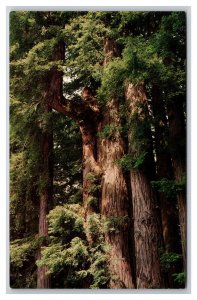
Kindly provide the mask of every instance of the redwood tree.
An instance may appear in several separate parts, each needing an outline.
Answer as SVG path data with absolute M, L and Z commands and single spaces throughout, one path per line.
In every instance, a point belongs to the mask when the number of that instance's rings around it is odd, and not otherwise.
M 159 184 L 162 182 L 173 182 L 174 178 L 173 169 L 170 152 L 169 148 L 166 142 L 168 135 L 168 122 L 166 113 L 165 104 L 162 93 L 162 89 L 157 84 L 153 84 L 150 91 L 152 114 L 153 114 L 154 138 L 156 158 L 156 171 L 157 175 L 156 178 Z M 179 227 L 177 205 L 176 195 L 164 189 L 162 189 L 160 185 L 160 191 L 158 191 L 159 203 L 161 213 L 162 229 L 164 245 L 164 249 L 165 253 L 172 253 L 177 254 L 181 252 Z M 180 271 L 180 265 L 175 264 L 171 266 L 167 271 L 167 275 L 168 285 L 172 288 L 177 286 L 173 279 L 173 273 Z
M 62 76 L 61 72 L 54 71 L 51 77 L 50 88 L 48 92 L 48 97 L 51 107 L 75 119 L 79 124 L 82 133 L 83 151 L 83 184 L 84 190 L 83 192 L 84 204 L 87 209 L 85 213 L 89 213 L 86 202 L 88 197 L 88 191 L 91 187 L 91 184 L 88 180 L 88 174 L 92 172 L 96 174 L 103 174 L 102 180 L 100 206 L 102 216 L 106 217 L 106 222 L 116 219 L 119 224 L 117 224 L 114 232 L 110 232 L 110 226 L 106 230 L 106 240 L 110 248 L 109 252 L 111 258 L 109 266 L 110 272 L 112 278 L 111 283 L 111 287 L 116 288 L 129 288 L 133 287 L 128 240 L 128 206 L 129 208 L 126 182 L 121 167 L 114 165 L 114 161 L 121 158 L 124 153 L 124 145 L 123 141 L 117 132 L 113 138 L 100 139 L 98 143 L 98 153 L 95 152 L 97 131 L 99 126 L 100 131 L 106 126 L 118 127 L 120 124 L 118 113 L 119 109 L 118 99 L 114 99 L 108 100 L 105 108 L 106 112 L 99 118 L 99 110 L 97 105 L 92 105 L 92 96 L 90 96 L 77 107 L 69 107 L 69 101 L 63 97 L 61 93 L 62 87 Z M 62 59 L 63 52 L 59 51 L 59 59 Z M 98 164 L 95 158 L 98 157 Z M 60 49 L 59 45 L 56 49 Z
M 42 133 L 41 138 L 41 153 L 42 157 L 41 160 L 40 181 L 39 196 L 40 200 L 39 207 L 39 219 L 38 234 L 38 238 L 43 241 L 41 245 L 42 246 L 47 243 L 48 231 L 47 216 L 49 209 L 52 205 L 52 197 L 53 175 L 53 140 L 52 121 L 49 117 L 51 111 L 47 103 L 43 104 L 43 113 L 44 117 L 41 126 Z M 50 276 L 47 272 L 48 270 L 46 266 L 38 266 L 37 275 L 37 288 L 50 288 Z M 38 249 L 37 258 L 38 260 L 42 258 L 41 249 Z
M 150 182 L 154 174 L 154 163 L 151 148 L 151 141 L 150 128 L 148 122 L 148 114 L 147 99 L 143 83 L 135 85 L 129 84 L 126 91 L 126 97 L 128 105 L 129 116 L 130 120 L 129 125 L 129 152 L 131 161 L 131 170 L 130 174 L 131 178 L 132 202 L 133 206 L 134 230 L 135 251 L 136 259 L 136 276 L 137 288 L 159 288 L 164 287 L 160 263 L 160 255 L 159 251 L 162 246 L 160 227 L 158 215 L 156 196 L 151 186 Z M 139 140 L 139 132 L 142 132 Z

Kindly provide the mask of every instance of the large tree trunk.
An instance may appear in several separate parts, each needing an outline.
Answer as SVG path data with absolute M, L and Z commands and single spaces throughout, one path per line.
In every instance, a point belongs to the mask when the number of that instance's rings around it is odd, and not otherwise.
M 186 134 L 184 118 L 183 109 L 183 102 L 181 97 L 176 97 L 167 103 L 167 108 L 169 127 L 170 141 L 170 145 L 174 174 L 176 182 L 179 183 L 183 180 L 183 178 L 186 174 L 186 155 L 185 140 Z M 180 228 L 182 247 L 184 265 L 186 271 L 186 198 L 185 191 L 178 192 L 177 198 L 179 217 Z
M 153 173 L 150 166 L 154 165 L 151 153 L 149 153 L 152 149 L 143 143 L 145 141 L 151 145 L 148 136 L 144 136 L 144 141 L 140 140 L 136 141 L 136 135 L 140 129 L 141 124 L 146 121 L 147 98 L 146 97 L 143 84 L 136 85 L 130 84 L 129 85 L 126 91 L 126 97 L 128 106 L 130 122 L 129 141 L 129 153 L 134 158 L 138 158 L 144 149 L 147 153 L 142 165 L 131 169 L 131 178 L 132 200 L 133 207 L 134 229 L 135 250 L 136 262 L 136 278 L 137 288 L 163 288 L 163 282 L 161 273 L 159 249 L 161 248 L 161 237 L 158 214 L 156 207 L 157 203 L 150 182 L 150 178 Z M 146 134 L 149 135 L 148 131 Z
M 129 247 L 129 231 L 130 227 L 129 220 L 129 204 L 127 187 L 125 178 L 121 167 L 116 162 L 125 154 L 125 146 L 120 134 L 119 129 L 121 125 L 119 114 L 119 100 L 116 96 L 112 96 L 110 100 L 107 100 L 103 114 L 103 118 L 98 130 L 101 132 L 108 128 L 108 135 L 99 138 L 98 143 L 98 160 L 99 164 L 102 168 L 103 175 L 102 179 L 101 190 L 100 209 L 106 225 L 105 232 L 105 240 L 109 247 L 109 260 L 110 284 L 110 288 L 134 288 L 134 284 L 131 267 L 131 255 Z M 106 38 L 105 40 L 104 51 L 105 55 L 104 66 L 115 56 L 117 56 L 117 47 L 112 39 Z
M 157 223 L 156 206 L 154 195 L 150 185 L 149 181 L 143 172 L 137 170 L 135 171 L 131 171 L 131 179 L 132 197 L 133 205 L 134 227 L 134 232 L 136 263 L 136 276 L 137 288 L 162 288 L 163 285 L 160 266 L 159 255 L 159 249 L 161 246 L 159 227 Z
M 111 132 L 110 136 L 99 139 L 98 152 L 98 160 L 103 170 L 101 204 L 100 202 L 102 216 L 104 217 L 105 221 L 108 226 L 106 226 L 105 239 L 110 248 L 109 253 L 110 260 L 109 263 L 109 270 L 111 275 L 110 288 L 134 288 L 134 285 L 132 276 L 129 243 L 129 233 L 130 229 L 129 218 L 129 208 L 127 187 L 124 175 L 122 169 L 116 162 L 118 160 L 124 155 L 124 143 L 118 130 L 120 126 L 119 107 L 118 99 L 114 98 L 108 101 L 100 128 L 101 131 L 110 126 L 113 132 Z
M 47 104 L 44 104 L 44 108 L 45 120 L 43 124 L 41 124 L 42 128 L 42 139 L 41 143 L 42 145 L 41 149 L 42 157 L 42 164 L 40 178 L 41 185 L 40 190 L 40 198 L 39 219 L 39 223 L 38 238 L 44 238 L 46 239 L 48 235 L 48 231 L 47 216 L 52 199 L 52 186 L 53 182 L 52 163 L 53 141 L 53 136 L 51 130 L 51 125 L 48 121 L 48 114 L 51 110 L 49 108 Z M 50 275 L 47 274 L 47 266 L 42 266 L 37 268 L 37 288 L 50 288 Z M 39 249 L 37 255 L 37 260 L 41 259 L 41 249 Z

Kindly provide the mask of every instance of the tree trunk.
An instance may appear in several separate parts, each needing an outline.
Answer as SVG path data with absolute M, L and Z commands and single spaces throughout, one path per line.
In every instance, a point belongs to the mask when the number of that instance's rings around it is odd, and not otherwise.
M 41 185 L 40 190 L 40 198 L 39 221 L 39 227 L 38 238 L 44 238 L 42 243 L 46 243 L 46 239 L 48 235 L 47 215 L 49 211 L 49 206 L 51 205 L 52 199 L 53 173 L 52 153 L 53 151 L 53 142 L 52 125 L 49 119 L 49 112 L 52 112 L 50 107 L 54 100 L 59 104 L 55 106 L 62 108 L 60 104 L 60 100 L 63 92 L 62 87 L 62 72 L 57 71 L 56 69 L 52 69 L 46 77 L 44 81 L 46 85 L 43 93 L 42 102 L 43 113 L 44 115 L 43 122 L 40 126 L 42 131 L 42 144 L 41 148 L 42 160 L 42 164 L 40 178 Z M 37 288 L 50 288 L 50 275 L 46 274 L 48 270 L 46 266 L 42 266 L 37 268 Z M 53 60 L 64 60 L 64 43 L 60 42 L 56 47 L 53 54 Z M 37 255 L 37 260 L 41 259 L 41 249 L 39 249 Z
M 166 135 L 166 128 L 168 127 L 165 109 L 164 104 L 162 97 L 162 92 L 158 85 L 153 85 L 151 92 L 152 106 L 152 110 L 154 119 L 155 137 L 155 147 L 157 162 L 157 179 L 160 180 L 164 178 L 171 180 L 173 179 L 173 173 L 170 153 L 166 145 L 167 136 Z M 161 213 L 163 237 L 165 252 L 174 253 L 180 253 L 180 249 L 179 245 L 180 237 L 178 225 L 179 222 L 178 217 L 177 205 L 176 196 L 168 197 L 163 193 L 158 193 L 159 196 Z M 168 286 L 172 288 L 176 287 L 173 276 L 172 275 L 179 272 L 180 266 L 177 267 L 173 266 L 168 272 L 167 276 L 168 278 Z
M 93 97 L 91 89 L 89 87 L 85 87 L 82 92 L 83 102 L 84 100 L 85 107 L 84 111 L 80 115 L 80 119 L 79 117 L 78 122 L 80 129 L 82 138 L 83 152 L 83 202 L 85 210 L 85 219 L 87 220 L 88 215 L 94 212 L 99 212 L 98 209 L 99 204 L 98 201 L 98 193 L 97 189 L 94 189 L 98 180 L 101 176 L 101 169 L 97 162 L 97 135 L 99 114 L 93 112 L 99 112 L 99 111 L 96 99 Z M 95 199 L 93 200 L 91 204 L 91 199 Z
M 119 159 L 124 155 L 124 143 L 118 131 L 120 124 L 118 99 L 114 98 L 107 103 L 100 130 L 104 130 L 106 126 L 111 126 L 112 130 L 111 135 L 105 138 L 100 138 L 98 146 L 98 160 L 103 170 L 101 204 L 101 213 L 105 220 L 106 224 L 108 224 L 105 234 L 105 239 L 110 248 L 109 253 L 110 258 L 109 265 L 109 270 L 111 275 L 110 288 L 134 288 L 134 285 L 132 276 L 129 243 L 129 231 L 130 225 L 128 221 L 129 217 L 129 210 L 128 195 L 125 177 L 121 168 L 116 162 Z
M 144 149 L 147 153 L 141 166 L 131 168 L 131 178 L 132 200 L 133 207 L 134 229 L 135 250 L 136 262 L 136 278 L 137 288 L 163 288 L 163 283 L 160 265 L 160 259 L 159 250 L 162 246 L 161 241 L 161 234 L 159 229 L 160 227 L 158 221 L 158 213 L 156 207 L 156 201 L 155 196 L 151 187 L 150 180 L 151 175 L 154 171 L 147 167 L 154 164 L 151 158 L 150 150 L 152 150 L 146 143 L 150 143 L 148 136 L 141 137 L 145 142 L 141 140 L 136 141 L 136 134 L 140 129 L 141 124 L 145 121 L 147 105 L 147 99 L 145 93 L 143 84 L 136 85 L 130 84 L 129 85 L 126 91 L 126 97 L 128 105 L 130 122 L 129 143 L 129 151 L 131 156 L 137 158 Z
M 39 221 L 39 225 L 38 238 L 44 238 L 43 243 L 46 243 L 46 239 L 48 235 L 48 231 L 47 216 L 49 209 L 49 205 L 51 204 L 52 196 L 53 175 L 52 172 L 52 163 L 53 141 L 53 137 L 51 129 L 51 125 L 48 121 L 48 114 L 50 110 L 48 106 L 45 103 L 44 108 L 45 120 L 42 125 L 42 148 L 41 146 L 42 164 L 40 178 L 41 185 L 40 190 L 40 198 Z M 48 270 L 46 266 L 42 266 L 37 268 L 37 288 L 50 288 L 50 275 L 46 274 Z M 37 255 L 37 260 L 41 259 L 41 249 L 39 249 Z
M 98 161 L 103 173 L 102 179 L 101 190 L 100 209 L 106 225 L 105 232 L 105 240 L 109 247 L 109 256 L 110 288 L 134 288 L 134 282 L 131 267 L 131 255 L 129 247 L 129 230 L 130 226 L 129 221 L 129 207 L 127 185 L 122 169 L 116 162 L 118 160 L 124 155 L 125 147 L 123 140 L 120 135 L 119 130 L 121 123 L 119 115 L 119 99 L 113 95 L 110 100 L 107 100 L 103 114 L 102 122 L 100 123 L 99 130 L 101 132 L 107 128 L 109 135 L 101 136 L 98 141 Z M 104 47 L 105 58 L 103 63 L 105 67 L 113 57 L 118 56 L 117 46 L 112 39 L 106 37 Z
M 160 233 L 158 228 L 156 212 L 154 195 L 150 185 L 149 181 L 143 172 L 137 170 L 131 172 L 131 178 L 132 198 L 133 204 L 134 226 L 134 233 L 136 256 L 136 274 L 137 288 L 162 288 L 163 286 L 159 258 L 159 249 L 161 245 L 160 237 Z
M 85 212 L 85 225 L 87 238 L 90 244 L 94 241 L 95 237 L 91 233 L 89 230 L 89 218 L 92 213 L 99 213 L 99 191 L 98 187 L 100 182 L 101 176 L 101 169 L 97 162 L 97 155 L 96 151 L 97 141 L 97 122 L 92 116 L 90 110 L 87 116 L 89 117 L 83 117 L 83 120 L 79 120 L 79 124 L 82 137 L 83 155 L 83 197 L 83 204 Z
M 83 153 L 83 200 L 85 211 L 85 218 L 87 218 L 87 215 L 94 211 L 95 211 L 93 207 L 94 206 L 89 203 L 89 198 L 92 197 L 96 197 L 95 193 L 91 193 L 92 181 L 93 181 L 92 177 L 97 175 L 100 171 L 100 169 L 96 161 L 95 153 L 96 137 L 96 133 L 92 128 L 93 124 L 84 124 L 84 120 L 80 126 L 80 130 L 82 135 Z
M 174 174 L 176 182 L 179 183 L 183 180 L 183 178 L 186 174 L 186 154 L 185 141 L 186 133 L 184 121 L 183 108 L 183 102 L 181 98 L 178 97 L 173 99 L 167 103 L 167 111 L 168 115 L 169 127 L 170 141 L 172 161 Z M 186 270 L 186 198 L 185 191 L 178 192 L 177 198 L 179 217 L 180 228 L 182 247 L 183 258 L 185 270 Z
M 47 208 L 48 198 L 47 192 L 46 194 L 42 193 L 40 197 L 40 204 L 39 223 L 39 232 L 38 237 L 40 238 L 44 237 L 45 239 L 48 235 L 48 226 L 46 218 L 48 212 Z M 42 266 L 37 268 L 37 288 L 50 288 L 50 277 L 47 273 L 48 270 L 46 266 Z M 41 259 L 41 249 L 39 249 L 37 255 L 37 260 Z

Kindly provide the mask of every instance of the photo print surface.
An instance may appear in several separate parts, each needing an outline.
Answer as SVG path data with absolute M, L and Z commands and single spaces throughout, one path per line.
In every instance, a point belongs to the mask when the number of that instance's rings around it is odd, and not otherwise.
M 187 264 L 186 241 L 186 55 L 186 13 L 182 11 L 19 11 L 10 11 L 9 20 L 10 42 L 10 194 L 10 287 L 14 289 L 185 289 Z

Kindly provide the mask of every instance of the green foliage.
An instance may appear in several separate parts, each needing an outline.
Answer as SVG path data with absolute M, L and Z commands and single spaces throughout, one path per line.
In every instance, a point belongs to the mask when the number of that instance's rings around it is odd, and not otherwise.
M 105 286 L 109 279 L 107 268 L 107 254 L 108 248 L 105 246 L 101 219 L 99 215 L 95 214 L 90 215 L 86 223 L 85 234 L 83 225 L 84 223 L 82 208 L 78 205 L 67 205 L 63 207 L 59 206 L 50 212 L 48 217 L 49 223 L 49 235 L 50 239 L 48 245 L 42 248 L 42 259 L 36 262 L 38 266 L 47 266 L 50 273 L 57 278 L 63 275 L 64 277 L 63 285 L 77 288 L 82 287 L 81 284 L 86 281 L 90 282 L 90 288 L 99 288 Z M 93 240 L 92 244 L 88 243 L 87 238 Z
M 42 249 L 42 259 L 36 261 L 37 266 L 40 266 L 47 265 L 49 272 L 50 273 L 54 273 L 52 272 L 58 273 L 62 271 L 64 264 L 64 254 L 62 245 L 57 243 L 58 244 L 52 244 Z
M 175 180 L 170 180 L 165 178 L 161 178 L 163 179 L 157 181 L 153 181 L 151 182 L 152 186 L 160 192 L 165 193 L 166 196 L 170 198 L 174 197 L 177 193 L 183 191 L 185 188 L 186 181 L 186 177 L 184 176 L 182 180 L 179 182 L 173 181 Z
M 78 237 L 74 237 L 66 247 L 58 243 L 52 244 L 42 249 L 42 259 L 36 262 L 38 266 L 47 266 L 49 271 L 49 273 L 55 273 L 57 274 L 61 272 L 65 267 L 74 268 L 73 271 L 77 271 L 76 270 L 77 267 L 83 268 L 88 261 L 88 256 L 87 247 L 82 239 Z
M 98 191 L 100 190 L 101 186 L 102 185 L 96 184 L 98 185 L 95 184 L 93 185 L 91 185 L 88 189 L 88 193 L 90 194 L 94 194 Z
M 100 251 L 96 251 L 93 255 L 94 255 L 94 259 L 88 270 L 83 270 L 76 272 L 76 276 L 81 280 L 89 278 L 92 278 L 92 283 L 90 286 L 91 289 L 106 288 L 109 281 L 109 275 L 106 270 L 106 265 L 109 258 L 107 257 L 109 256 Z
M 101 87 L 98 90 L 98 98 L 101 102 L 102 103 L 114 95 L 118 96 L 122 96 L 124 90 L 124 86 L 123 84 L 126 76 L 125 74 L 126 66 L 121 58 L 113 58 L 113 60 L 107 64 L 102 75 Z
M 22 238 L 20 239 L 16 239 L 10 243 L 10 259 L 11 267 L 18 268 L 18 269 L 22 268 L 24 264 L 28 263 L 33 257 L 34 259 L 36 255 L 36 251 L 41 247 L 45 245 L 50 242 L 49 238 L 45 236 L 40 237 L 36 236 L 31 236 L 29 237 Z
M 113 125 L 109 124 L 108 125 L 104 125 L 106 126 L 102 129 L 103 130 L 97 133 L 97 136 L 103 139 L 109 139 L 115 136 L 116 132 L 117 132 L 117 128 Z
M 29 255 L 30 257 L 33 253 L 34 254 L 35 247 L 32 247 L 32 244 L 34 237 L 30 237 L 30 238 L 19 239 L 12 242 L 11 241 L 10 250 L 10 263 L 16 267 L 17 268 L 21 268 L 23 265 L 23 263 L 29 260 Z
M 54 168 L 54 204 L 59 205 L 68 203 L 72 204 L 82 203 L 82 165 L 81 158 L 82 152 L 81 137 L 79 129 L 76 123 L 63 115 L 57 114 L 59 113 L 54 113 L 53 120 L 53 126 L 54 152 L 53 156 Z
M 38 195 L 37 194 L 37 182 L 36 173 L 32 173 L 37 170 L 37 167 L 34 163 L 33 156 L 31 161 L 27 151 L 12 153 L 10 161 L 10 221 L 11 229 L 10 234 L 12 239 L 16 239 L 35 233 L 36 226 L 35 222 L 37 219 L 37 208 L 35 205 L 37 202 Z M 28 229 L 28 233 L 25 233 L 25 225 Z
M 177 287 L 185 287 L 185 282 L 186 276 L 184 272 L 174 273 L 173 274 L 174 270 L 180 270 L 180 269 L 182 265 L 182 255 L 178 253 L 170 252 L 162 252 L 160 258 L 161 267 L 164 272 L 169 272 L 173 273 L 172 276 L 175 283 Z
M 92 172 L 89 172 L 87 175 L 87 179 L 90 183 L 89 187 L 88 188 L 88 193 L 89 195 L 87 199 L 87 205 L 92 208 L 96 210 L 98 209 L 98 192 L 99 192 L 101 188 L 100 179 L 101 181 L 101 176 Z
M 102 237 L 103 229 L 103 227 L 101 217 L 99 214 L 93 213 L 88 217 L 87 221 L 86 228 L 87 237 L 88 236 L 92 238 L 99 238 L 99 236 Z
M 48 224 L 49 222 L 48 229 L 49 233 L 53 241 L 61 240 L 63 244 L 70 241 L 74 235 L 80 236 L 84 236 L 83 217 L 83 211 L 82 207 L 78 204 L 70 204 L 68 205 L 61 206 L 57 206 L 52 210 L 51 210 L 48 216 Z
M 133 157 L 129 154 L 125 154 L 121 159 L 116 161 L 117 164 L 121 166 L 124 170 L 139 169 L 143 164 L 147 154 L 148 154 L 147 152 L 143 152 L 136 158 Z
M 96 183 L 95 184 L 99 182 L 100 180 L 100 175 L 98 175 L 92 172 L 90 172 L 87 174 L 87 178 L 92 184 Z
M 144 159 L 148 157 L 148 154 L 150 154 L 152 150 L 151 126 L 151 124 L 149 116 L 147 110 L 147 106 L 143 104 L 139 104 L 139 109 L 140 107 L 141 114 L 137 112 L 131 115 L 129 121 L 128 120 L 129 126 L 132 130 L 129 130 L 129 140 L 130 150 L 129 148 L 130 154 L 135 158 L 133 159 L 138 159 L 138 157 L 144 158 Z
M 160 258 L 161 266 L 163 270 L 167 271 L 171 269 L 176 263 L 180 263 L 182 258 L 182 255 L 176 253 L 170 252 L 165 252 L 164 254 L 163 252 Z
M 36 250 L 38 249 L 38 245 L 37 244 L 34 236 L 24 238 L 15 240 L 10 243 L 10 284 L 12 288 L 23 288 L 36 287 L 36 273 L 35 262 Z
M 174 280 L 175 282 L 179 284 L 179 286 L 181 286 L 185 287 L 186 276 L 185 272 L 180 272 L 182 273 L 175 273 L 173 274 Z
M 77 266 L 79 263 L 83 265 L 84 264 L 88 261 L 88 257 L 87 244 L 85 245 L 84 241 L 83 241 L 78 237 L 74 237 L 76 238 L 73 238 L 70 244 L 71 246 L 68 250 L 68 262 L 70 262 L 74 265 L 72 266 Z
M 103 251 L 96 251 L 94 254 L 94 260 L 93 260 L 89 270 L 89 272 L 92 276 L 93 278 L 93 282 L 90 286 L 91 289 L 96 289 L 104 287 L 106 287 L 109 281 L 110 277 L 110 276 L 107 270 L 106 266 L 108 262 L 109 258 L 107 254 L 104 252 L 103 254 Z
M 120 232 L 122 227 L 127 227 L 129 222 L 129 217 L 127 216 L 113 216 L 109 217 L 105 217 L 104 222 L 104 230 L 105 232 L 116 233 Z
M 78 17 L 73 18 L 71 22 L 65 26 L 65 33 L 67 37 L 67 62 L 66 66 L 65 71 L 66 76 L 70 78 L 73 85 L 79 88 L 85 86 L 93 86 L 97 87 L 101 77 L 102 71 L 102 67 L 101 67 L 104 56 L 103 53 L 103 38 L 108 31 L 108 29 L 103 22 L 99 20 L 97 12 L 93 13 L 89 11 L 88 13 L 79 15 Z M 73 31 L 75 33 L 73 36 Z
M 96 208 L 98 205 L 98 198 L 97 197 L 89 196 L 87 200 L 87 204 L 89 207 Z

